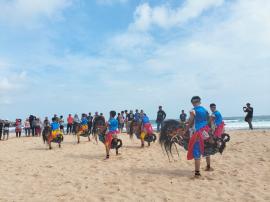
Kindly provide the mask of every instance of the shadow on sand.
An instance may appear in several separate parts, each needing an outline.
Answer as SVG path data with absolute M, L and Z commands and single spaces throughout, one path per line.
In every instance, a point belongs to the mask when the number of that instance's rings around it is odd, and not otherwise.
M 193 172 L 191 170 L 183 169 L 172 170 L 160 168 L 132 168 L 128 170 L 132 173 L 134 173 L 140 175 L 144 174 L 149 175 L 158 175 L 156 176 L 164 175 L 168 177 L 188 177 L 192 176 Z
M 99 154 L 67 154 L 69 155 L 65 155 L 65 157 L 72 158 L 72 159 L 76 159 L 80 158 L 80 159 L 95 160 L 93 159 L 99 160 L 103 160 L 105 156 L 103 153 L 103 155 Z

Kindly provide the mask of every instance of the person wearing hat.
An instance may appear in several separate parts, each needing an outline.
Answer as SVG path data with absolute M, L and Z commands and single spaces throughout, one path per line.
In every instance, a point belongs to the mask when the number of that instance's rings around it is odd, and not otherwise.
M 157 113 L 156 124 L 157 122 L 157 132 L 160 132 L 161 128 L 162 128 L 163 122 L 164 121 L 166 117 L 166 113 L 163 111 L 162 106 L 159 106 L 159 109 Z
M 199 177 L 201 176 L 200 171 L 200 160 L 202 155 L 204 155 L 204 141 L 209 139 L 210 138 L 209 133 L 210 129 L 208 125 L 209 115 L 208 111 L 203 107 L 201 105 L 201 98 L 198 96 L 194 96 L 191 100 L 193 107 L 192 112 L 191 110 L 190 115 L 189 122 L 186 129 L 187 132 L 191 127 L 195 127 L 195 133 L 191 134 L 188 147 L 187 159 L 190 160 L 194 159 L 195 167 L 195 177 Z M 210 163 L 210 156 L 206 156 L 206 160 L 207 164 L 206 171 L 210 171 L 211 170 Z
M 243 110 L 246 114 L 247 112 L 245 119 L 246 122 L 248 123 L 250 131 L 251 130 L 253 130 L 252 120 L 253 118 L 253 109 L 250 104 L 251 103 L 247 103 L 245 108 L 244 106 L 243 109 Z

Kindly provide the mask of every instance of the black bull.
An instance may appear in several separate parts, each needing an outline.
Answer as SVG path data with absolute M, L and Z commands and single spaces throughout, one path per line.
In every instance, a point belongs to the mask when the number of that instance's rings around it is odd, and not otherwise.
M 170 161 L 170 155 L 173 159 L 172 152 L 172 147 L 174 146 L 177 152 L 177 153 L 179 157 L 179 152 L 177 148 L 177 144 L 178 145 L 182 147 L 187 151 L 190 137 L 188 132 L 185 133 L 185 130 L 182 125 L 178 121 L 174 120 L 168 120 L 166 121 L 165 121 L 163 126 L 161 130 L 159 141 L 161 145 L 162 149 L 164 149 Z M 213 155 L 218 152 L 222 154 L 226 146 L 226 142 L 230 142 L 230 137 L 227 133 L 223 133 L 219 139 L 213 138 L 213 142 L 205 141 L 205 145 L 204 154 L 205 156 L 209 155 Z
M 53 142 L 58 144 L 59 148 L 61 147 L 61 142 L 63 142 L 64 138 L 63 136 L 58 136 L 54 139 L 50 139 L 51 133 L 52 131 L 50 126 L 45 126 L 45 127 L 42 132 L 42 138 L 45 145 L 46 141 L 49 146 L 49 149 L 52 149 L 51 144 Z

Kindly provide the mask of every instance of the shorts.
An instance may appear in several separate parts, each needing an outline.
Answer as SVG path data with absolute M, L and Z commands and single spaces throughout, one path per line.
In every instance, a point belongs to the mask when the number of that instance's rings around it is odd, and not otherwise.
M 200 143 L 199 141 L 196 141 L 193 148 L 193 156 L 195 160 L 199 160 L 201 158 Z

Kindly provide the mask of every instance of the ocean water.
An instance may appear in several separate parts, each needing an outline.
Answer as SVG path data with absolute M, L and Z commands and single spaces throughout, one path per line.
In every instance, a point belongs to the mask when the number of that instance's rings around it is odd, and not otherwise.
M 225 117 L 224 119 L 225 125 L 225 129 L 230 130 L 242 130 L 249 129 L 248 124 L 248 123 L 244 121 L 244 117 Z M 270 116 L 254 116 L 253 118 L 253 122 L 252 122 L 254 130 L 255 129 L 270 129 Z M 152 125 L 155 131 L 157 129 L 157 125 L 155 121 L 153 120 L 151 120 Z M 11 132 L 15 132 L 15 128 L 11 126 L 10 131 Z M 65 127 L 66 129 L 66 126 Z
M 248 124 L 248 123 L 244 121 L 244 117 L 225 117 L 224 119 L 225 125 L 225 129 L 232 130 L 242 130 L 249 129 Z M 270 116 L 254 116 L 253 119 L 252 123 L 254 129 L 270 129 Z M 156 121 L 151 121 L 152 124 L 154 129 L 158 128 L 155 122 Z

